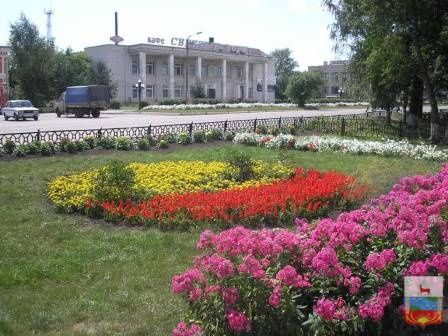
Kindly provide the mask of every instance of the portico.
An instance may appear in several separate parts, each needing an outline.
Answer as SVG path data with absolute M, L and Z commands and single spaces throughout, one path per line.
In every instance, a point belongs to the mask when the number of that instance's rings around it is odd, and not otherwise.
M 141 44 L 129 46 L 115 45 L 108 45 L 86 48 L 87 54 L 95 60 L 103 61 L 111 70 L 113 80 L 117 82 L 118 91 L 117 100 L 124 102 L 136 101 L 137 96 L 133 86 L 140 78 L 146 88 L 142 93 L 141 99 L 150 103 L 168 99 L 180 99 L 191 98 L 191 87 L 201 86 L 206 97 L 221 100 L 270 102 L 274 101 L 274 90 L 267 90 L 275 85 L 275 79 L 272 59 L 259 50 L 243 47 L 234 50 L 225 45 L 210 43 L 210 44 L 190 45 L 188 59 L 185 48 L 146 44 Z M 188 71 L 188 88 L 186 77 Z

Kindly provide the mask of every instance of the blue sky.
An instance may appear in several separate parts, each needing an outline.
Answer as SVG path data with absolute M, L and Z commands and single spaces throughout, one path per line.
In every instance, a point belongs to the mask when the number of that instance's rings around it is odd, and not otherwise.
M 221 43 L 254 47 L 269 52 L 277 48 L 289 48 L 293 50 L 293 55 L 298 62 L 301 70 L 306 70 L 307 66 L 322 64 L 324 60 L 341 59 L 342 55 L 337 55 L 332 51 L 333 43 L 329 37 L 329 26 L 332 21 L 331 15 L 321 7 L 320 0 L 198 0 L 107 0 L 0 0 L 0 44 L 7 43 L 9 34 L 9 25 L 17 20 L 22 11 L 36 25 L 43 37 L 46 33 L 46 17 L 43 9 L 52 7 L 55 13 L 53 17 L 53 34 L 57 46 L 61 48 L 70 47 L 78 52 L 87 46 L 111 43 L 109 39 L 114 33 L 114 11 L 119 11 L 119 35 L 125 39 L 124 44 L 145 43 L 148 37 L 185 37 L 191 33 L 202 30 L 203 34 L 197 38 L 207 40 L 209 36 L 213 36 L 216 42 Z

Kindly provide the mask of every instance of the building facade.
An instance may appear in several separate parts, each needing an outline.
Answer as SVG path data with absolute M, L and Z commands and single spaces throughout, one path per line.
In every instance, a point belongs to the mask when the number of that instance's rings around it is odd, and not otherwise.
M 86 54 L 95 61 L 102 61 L 111 71 L 113 80 L 117 85 L 117 94 L 115 99 L 121 102 L 138 102 L 138 93 L 135 85 L 140 78 L 145 87 L 141 94 L 141 100 L 151 103 L 168 99 L 184 99 L 188 96 L 192 98 L 191 92 L 192 88 L 200 85 L 207 97 L 225 101 L 232 100 L 266 102 L 275 102 L 275 78 L 273 60 L 260 50 L 246 47 L 238 47 L 214 43 L 196 43 L 190 42 L 188 50 L 181 43 L 180 39 L 172 38 L 170 47 L 158 44 L 116 45 L 103 45 L 85 48 Z
M 9 97 L 9 86 L 8 65 L 8 60 L 10 52 L 10 48 L 5 46 L 0 46 L 0 107 L 4 106 Z
M 324 83 L 321 89 L 321 97 L 341 97 L 345 95 L 349 95 L 350 86 L 349 80 L 350 80 L 348 71 L 349 61 L 342 60 L 340 61 L 334 61 L 326 62 L 322 65 L 316 66 L 309 66 L 308 71 L 312 72 L 316 72 L 320 73 Z

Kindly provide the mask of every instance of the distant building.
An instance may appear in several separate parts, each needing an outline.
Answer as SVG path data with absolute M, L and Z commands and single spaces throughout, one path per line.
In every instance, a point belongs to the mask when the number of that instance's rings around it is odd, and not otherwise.
M 10 52 L 10 48 L 5 46 L 0 46 L 0 107 L 5 105 L 5 104 L 9 97 L 9 87 L 8 66 L 8 60 Z
M 313 72 L 317 72 L 321 74 L 324 84 L 321 89 L 321 95 L 323 98 L 328 97 L 341 97 L 345 95 L 349 95 L 350 86 L 349 80 L 350 80 L 348 72 L 349 61 L 345 60 L 335 61 L 326 62 L 322 65 L 316 66 L 309 66 L 307 71 Z
M 123 102 L 136 102 L 138 98 L 138 93 L 135 85 L 140 78 L 146 89 L 142 93 L 142 101 L 154 102 L 169 99 L 182 99 L 186 97 L 186 90 L 201 84 L 206 97 L 222 100 L 231 100 L 269 102 L 274 102 L 275 96 L 275 77 L 273 60 L 261 50 L 247 47 L 242 47 L 209 42 L 190 41 L 188 55 L 185 46 L 185 39 L 175 38 L 168 40 L 157 38 L 148 38 L 148 43 L 132 45 L 103 45 L 84 48 L 86 53 L 93 61 L 102 61 L 111 71 L 113 81 L 117 83 L 117 91 L 116 100 Z

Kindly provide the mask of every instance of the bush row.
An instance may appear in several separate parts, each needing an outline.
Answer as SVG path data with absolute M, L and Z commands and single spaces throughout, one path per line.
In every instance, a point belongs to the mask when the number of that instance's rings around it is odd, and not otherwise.
M 162 149 L 168 148 L 170 144 L 178 143 L 185 145 L 195 143 L 201 143 L 212 142 L 221 140 L 232 141 L 235 134 L 232 132 L 223 132 L 217 129 L 213 129 L 209 131 L 197 131 L 191 135 L 187 132 L 182 132 L 178 135 L 172 134 L 167 134 L 156 139 L 150 135 L 144 138 L 135 141 L 128 137 L 121 136 L 116 138 L 112 137 L 106 137 L 96 138 L 90 135 L 79 140 L 71 140 L 65 137 L 58 145 L 52 142 L 34 141 L 28 144 L 17 144 L 11 140 L 7 140 L 4 144 L 0 155 L 5 154 L 11 155 L 17 157 L 24 157 L 28 155 L 37 155 L 48 156 L 53 155 L 57 152 L 74 153 L 92 149 L 111 149 L 128 151 L 136 149 L 141 150 L 148 150 L 154 147 Z

